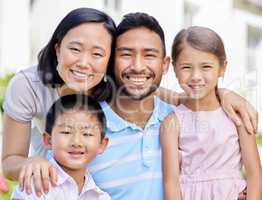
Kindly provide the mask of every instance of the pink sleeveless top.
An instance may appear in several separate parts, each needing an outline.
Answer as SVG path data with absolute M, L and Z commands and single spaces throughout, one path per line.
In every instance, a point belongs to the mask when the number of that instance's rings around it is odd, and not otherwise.
M 226 115 L 222 108 L 212 111 L 205 111 L 193 112 L 183 105 L 181 105 L 176 108 L 176 114 L 180 122 L 181 128 L 179 140 L 180 168 L 180 181 L 183 200 L 237 200 L 238 195 L 246 186 L 246 181 L 242 178 L 241 169 L 242 167 L 240 150 L 237 130 L 234 124 Z

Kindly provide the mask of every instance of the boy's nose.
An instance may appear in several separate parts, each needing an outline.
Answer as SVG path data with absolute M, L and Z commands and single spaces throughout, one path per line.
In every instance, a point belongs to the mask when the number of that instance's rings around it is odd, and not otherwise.
M 73 134 L 72 139 L 71 137 L 71 142 L 72 146 L 81 146 L 82 145 L 81 138 L 78 134 Z

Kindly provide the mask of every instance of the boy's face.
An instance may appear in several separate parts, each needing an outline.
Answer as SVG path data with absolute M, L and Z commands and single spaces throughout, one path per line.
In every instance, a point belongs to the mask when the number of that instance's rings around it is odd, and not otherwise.
M 59 116 L 58 117 L 54 125 L 51 136 L 44 132 L 44 142 L 46 146 L 52 149 L 54 157 L 61 166 L 66 170 L 76 170 L 85 168 L 88 163 L 105 150 L 108 142 L 108 138 L 104 138 L 101 142 L 101 128 L 100 123 L 95 115 L 87 111 L 81 110 L 74 110 L 70 111 L 67 111 Z

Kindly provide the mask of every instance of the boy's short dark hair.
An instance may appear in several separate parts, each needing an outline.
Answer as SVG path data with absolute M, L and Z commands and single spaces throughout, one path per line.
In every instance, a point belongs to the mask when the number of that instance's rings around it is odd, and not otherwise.
M 102 140 L 105 136 L 106 119 L 103 111 L 99 103 L 91 97 L 90 97 L 83 95 L 77 94 L 73 94 L 71 95 L 67 95 L 60 98 L 56 101 L 53 104 L 50 108 L 46 116 L 45 132 L 46 132 L 51 135 L 52 131 L 52 130 L 57 119 L 60 115 L 69 111 L 72 110 L 86 111 L 91 113 L 91 114 L 96 116 L 101 126 L 101 138 Z
M 166 56 L 165 37 L 164 32 L 162 28 L 159 23 L 154 17 L 147 14 L 145 13 L 138 12 L 134 13 L 125 14 L 122 20 L 117 27 L 117 29 L 116 33 L 117 37 L 132 29 L 139 28 L 143 27 L 148 29 L 154 32 L 160 37 L 162 45 L 163 52 L 163 56 Z

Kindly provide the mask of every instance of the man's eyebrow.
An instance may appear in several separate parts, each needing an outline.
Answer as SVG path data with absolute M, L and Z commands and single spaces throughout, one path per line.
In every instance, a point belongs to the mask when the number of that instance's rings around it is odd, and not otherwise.
M 120 47 L 116 48 L 116 51 L 135 51 L 131 48 L 125 47 Z
M 161 53 L 160 52 L 158 49 L 154 48 L 145 48 L 144 51 L 149 52 Z

